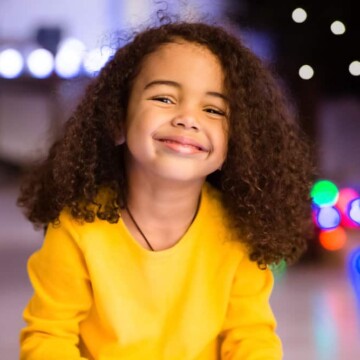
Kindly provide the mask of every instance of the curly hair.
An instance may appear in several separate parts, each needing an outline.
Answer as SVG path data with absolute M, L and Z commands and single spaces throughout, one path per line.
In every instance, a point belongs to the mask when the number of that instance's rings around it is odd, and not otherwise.
M 221 171 L 208 176 L 208 181 L 216 185 L 222 192 L 224 207 L 241 235 L 241 239 L 249 248 L 251 260 L 257 262 L 261 267 L 284 260 L 293 264 L 306 248 L 306 241 L 311 233 L 311 209 L 310 188 L 313 178 L 313 166 L 309 146 L 297 123 L 275 78 L 261 62 L 237 37 L 220 27 L 203 23 L 176 22 L 163 24 L 137 33 L 131 42 L 118 49 L 112 58 L 87 88 L 84 97 L 66 124 L 59 140 L 51 147 L 48 157 L 34 168 L 22 185 L 18 205 L 24 208 L 28 218 L 36 227 L 58 222 L 60 213 L 66 206 L 75 219 L 91 223 L 96 217 L 114 224 L 119 220 L 120 210 L 126 203 L 126 181 L 123 157 L 124 148 L 115 144 L 115 138 L 122 135 L 122 124 L 125 120 L 130 90 L 145 58 L 162 45 L 181 39 L 206 47 L 220 60 L 225 77 L 225 85 L 230 101 L 228 153 Z M 99 201 L 98 194 L 102 188 L 107 188 L 105 201 Z

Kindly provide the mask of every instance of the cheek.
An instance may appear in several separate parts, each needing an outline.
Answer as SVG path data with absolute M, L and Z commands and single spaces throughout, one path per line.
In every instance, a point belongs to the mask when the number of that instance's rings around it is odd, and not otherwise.
M 137 136 L 137 134 L 141 134 L 144 132 L 144 128 L 146 124 L 141 120 L 144 119 L 144 115 L 138 112 L 134 111 L 129 113 L 127 118 L 126 121 L 126 135 L 127 139 L 129 136 L 132 137 Z
M 223 156 L 225 157 L 227 152 L 228 142 L 228 127 L 226 123 L 225 123 L 218 129 L 217 134 L 217 143 L 220 150 Z

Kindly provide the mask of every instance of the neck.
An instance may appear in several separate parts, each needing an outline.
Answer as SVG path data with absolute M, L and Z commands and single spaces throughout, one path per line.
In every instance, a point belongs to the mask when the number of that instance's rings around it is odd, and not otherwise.
M 152 179 L 150 175 L 146 177 L 140 176 L 133 176 L 128 179 L 128 192 L 127 205 L 133 217 L 148 241 L 155 250 L 165 249 L 174 245 L 184 234 L 192 222 L 197 211 L 203 180 L 189 183 L 169 181 L 158 179 Z M 126 225 L 135 238 L 143 245 L 148 248 L 143 236 L 128 213 L 124 210 L 123 215 L 123 219 Z

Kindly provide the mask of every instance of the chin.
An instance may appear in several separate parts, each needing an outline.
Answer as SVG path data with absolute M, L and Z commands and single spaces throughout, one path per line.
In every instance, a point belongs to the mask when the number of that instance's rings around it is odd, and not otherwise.
M 162 169 L 162 171 L 158 171 L 158 175 L 159 175 L 164 179 L 180 182 L 185 182 L 204 181 L 209 173 L 213 172 L 212 171 L 208 172 L 209 171 L 200 171 L 200 169 L 199 168 L 195 169 L 186 169 L 185 167 L 177 166 L 165 169 Z

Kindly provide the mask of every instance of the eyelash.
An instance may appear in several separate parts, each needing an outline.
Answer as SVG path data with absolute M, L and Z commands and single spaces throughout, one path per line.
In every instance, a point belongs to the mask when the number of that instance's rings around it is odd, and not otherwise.
M 161 96 L 159 97 L 152 98 L 152 100 L 153 100 L 165 103 L 166 104 L 174 104 L 174 103 L 169 97 Z
M 222 116 L 226 115 L 225 114 L 225 112 L 212 108 L 207 108 L 209 109 L 205 109 L 205 111 L 211 114 Z
M 160 97 L 155 97 L 150 100 L 153 100 L 158 101 L 167 104 L 174 104 L 174 101 L 168 97 L 164 96 L 158 96 Z M 226 114 L 223 111 L 212 108 L 209 108 L 205 109 L 206 112 L 213 115 L 223 116 Z

